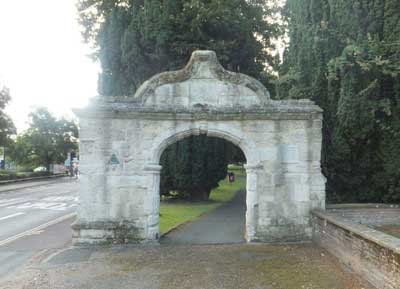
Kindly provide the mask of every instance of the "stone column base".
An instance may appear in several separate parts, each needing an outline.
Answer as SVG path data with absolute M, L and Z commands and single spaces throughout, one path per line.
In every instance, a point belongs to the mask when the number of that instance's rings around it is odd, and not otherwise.
M 72 239 L 73 245 L 97 245 L 120 244 L 131 244 L 154 243 L 158 243 L 158 238 L 151 239 L 146 236 L 145 232 L 134 223 L 128 222 L 97 221 L 88 223 L 76 222 L 72 224 L 73 233 L 73 237 Z

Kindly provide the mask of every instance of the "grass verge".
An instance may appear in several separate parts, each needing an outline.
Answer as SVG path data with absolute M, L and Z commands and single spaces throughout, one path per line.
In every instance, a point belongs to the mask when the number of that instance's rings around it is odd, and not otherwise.
M 235 172 L 236 179 L 233 184 L 229 184 L 227 178 L 223 180 L 219 183 L 219 187 L 213 190 L 210 195 L 210 200 L 206 202 L 194 202 L 179 200 L 170 200 L 162 201 L 160 205 L 160 233 L 161 235 L 182 224 L 196 219 L 200 216 L 211 211 L 228 202 L 234 197 L 236 192 L 241 189 L 245 189 L 246 181 L 244 168 L 236 167 L 229 167 L 229 171 Z

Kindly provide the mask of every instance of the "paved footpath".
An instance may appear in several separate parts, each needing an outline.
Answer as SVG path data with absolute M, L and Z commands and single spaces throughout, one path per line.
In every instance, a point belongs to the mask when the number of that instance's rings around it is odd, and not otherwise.
M 238 191 L 233 200 L 227 204 L 222 206 L 194 221 L 180 227 L 166 235 L 160 240 L 161 244 L 223 244 L 244 243 L 245 218 L 246 204 L 246 195 L 245 191 Z
M 190 245 L 130 246 L 92 249 L 84 248 L 73 248 L 63 251 L 38 265 L 29 267 L 21 274 L 12 279 L 0 280 L 0 288 L 5 289 L 372 289 L 355 275 L 344 269 L 336 259 L 324 250 L 312 244 L 293 245 L 243 244 L 232 244 L 228 245 Z

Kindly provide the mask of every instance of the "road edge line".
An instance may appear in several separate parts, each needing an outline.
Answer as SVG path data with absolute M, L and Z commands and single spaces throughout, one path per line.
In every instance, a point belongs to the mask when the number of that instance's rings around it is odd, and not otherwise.
M 76 216 L 75 212 L 57 218 L 52 220 L 48 222 L 28 230 L 8 238 L 4 240 L 0 241 L 0 247 L 2 247 L 11 243 L 28 235 L 30 235 L 38 231 L 46 228 L 59 223 L 66 220 Z

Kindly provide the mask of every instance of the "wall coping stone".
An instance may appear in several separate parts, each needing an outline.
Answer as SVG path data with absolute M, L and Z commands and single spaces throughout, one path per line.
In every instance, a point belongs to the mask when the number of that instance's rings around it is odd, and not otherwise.
M 367 209 L 372 208 L 370 209 L 377 208 L 375 209 L 383 208 L 387 208 L 396 209 L 400 208 L 400 204 L 390 204 L 372 203 L 351 203 L 347 204 L 327 204 L 326 207 L 327 209 L 332 210 L 351 209 Z
M 319 210 L 313 210 L 312 214 L 324 220 L 348 231 L 359 236 L 368 241 L 374 242 L 378 245 L 388 249 L 395 253 L 400 255 L 400 239 L 389 235 L 371 228 L 364 225 L 358 224 L 348 221 L 340 216 L 334 215 L 334 216 L 325 211 Z

